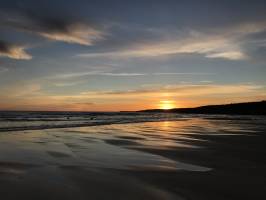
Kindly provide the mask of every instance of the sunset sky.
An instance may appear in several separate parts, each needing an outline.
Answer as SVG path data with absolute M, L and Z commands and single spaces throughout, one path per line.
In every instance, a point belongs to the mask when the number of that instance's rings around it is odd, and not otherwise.
M 155 108 L 190 107 L 201 105 L 266 100 L 266 1 L 224 0 L 152 0 L 109 0 L 103 1 L 77 0 L 73 1 L 61 0 L 16 0 L 0 0 L 0 110 L 48 110 L 105 111 L 134 110 Z

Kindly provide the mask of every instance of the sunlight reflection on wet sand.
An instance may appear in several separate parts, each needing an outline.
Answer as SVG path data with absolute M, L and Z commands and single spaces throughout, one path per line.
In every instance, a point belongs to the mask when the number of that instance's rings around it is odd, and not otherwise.
M 184 162 L 184 159 L 180 160 L 173 152 L 184 152 L 187 150 L 196 152 L 202 149 L 207 148 L 201 143 L 209 142 L 207 136 L 234 135 L 256 134 L 256 124 L 239 121 L 221 120 L 197 118 L 176 121 L 154 122 L 123 124 L 97 126 L 73 128 L 27 131 L 1 133 L 0 138 L 0 173 L 10 181 L 12 177 L 23 177 L 31 183 L 31 177 L 44 183 L 47 181 L 40 177 L 46 174 L 49 181 L 65 179 L 67 175 L 76 179 L 77 174 L 83 173 L 84 176 L 88 176 L 89 171 L 83 172 L 82 170 L 96 171 L 103 174 L 108 178 L 114 176 L 109 170 L 148 171 L 156 171 L 160 172 L 167 171 L 178 171 L 199 172 L 206 173 L 213 170 L 213 166 L 210 166 L 206 163 L 196 164 L 192 161 L 188 163 Z M 162 193 L 164 197 L 158 199 L 172 199 L 171 195 Z M 65 183 L 72 185 L 74 182 L 67 180 Z M 118 188 L 121 184 L 116 183 Z M 76 175 L 71 172 L 76 171 Z M 99 173 L 98 177 L 103 176 Z

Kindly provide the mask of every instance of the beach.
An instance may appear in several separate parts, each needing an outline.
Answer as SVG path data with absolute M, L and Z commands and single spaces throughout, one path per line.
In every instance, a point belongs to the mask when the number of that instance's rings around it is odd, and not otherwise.
M 0 200 L 266 200 L 266 17 L 266 0 L 239 1 L 159 0 L 78 0 L 72 1 L 0 0 Z
M 213 199 L 223 200 L 238 199 L 265 199 L 266 181 L 266 153 L 265 142 L 266 118 L 262 116 L 237 116 L 219 115 L 215 116 L 203 115 L 185 115 L 181 117 L 167 117 L 145 122 L 143 119 L 133 123 L 128 120 L 122 123 L 96 124 L 58 128 L 38 126 L 39 128 L 2 129 L 0 136 L 0 192 L 2 200 L 29 199 L 104 199 L 154 200 Z

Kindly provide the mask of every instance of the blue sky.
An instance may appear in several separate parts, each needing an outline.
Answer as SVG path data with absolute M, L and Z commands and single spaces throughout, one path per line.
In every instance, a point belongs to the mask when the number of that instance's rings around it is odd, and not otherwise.
M 158 1 L 58 1 L 22 1 L 2 0 L 0 4 L 0 109 L 5 110 L 93 110 L 102 111 L 133 110 L 162 107 L 163 102 L 171 102 L 171 107 L 189 107 L 207 104 L 213 104 L 261 100 L 266 99 L 266 58 L 266 3 L 262 1 L 214 1 L 177 1 L 164 0 Z

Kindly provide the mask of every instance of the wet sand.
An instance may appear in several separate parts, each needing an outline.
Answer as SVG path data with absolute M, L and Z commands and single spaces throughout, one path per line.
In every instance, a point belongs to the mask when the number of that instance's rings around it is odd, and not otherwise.
M 170 200 L 175 199 L 229 200 L 234 199 L 266 199 L 266 143 L 266 121 L 262 116 L 259 120 L 245 119 L 229 119 L 225 117 L 220 119 L 194 118 L 177 121 L 111 125 L 88 127 L 42 130 L 4 132 L 0 134 L 0 189 L 1 199 L 7 200 L 22 199 L 116 199 Z

